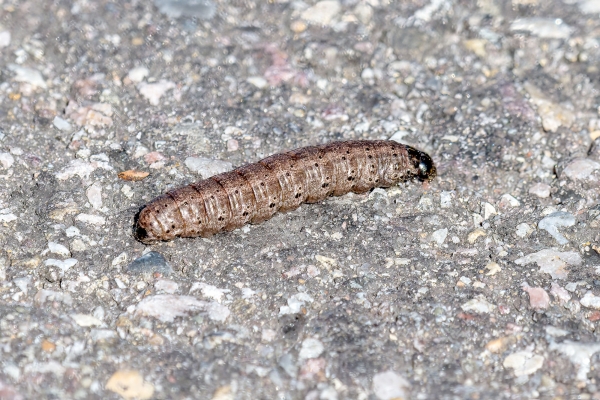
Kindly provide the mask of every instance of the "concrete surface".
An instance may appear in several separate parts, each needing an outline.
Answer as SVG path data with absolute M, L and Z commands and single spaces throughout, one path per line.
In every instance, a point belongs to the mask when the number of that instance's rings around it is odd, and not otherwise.
M 597 330 L 600 319 L 600 186 L 600 53 L 600 3 L 596 0 L 428 1 L 345 0 L 260 2 L 188 0 L 129 1 L 0 0 L 0 399 L 221 399 L 600 399 L 600 341 Z M 170 188 L 292 148 L 335 140 L 390 137 L 419 147 L 434 156 L 440 176 L 428 186 L 413 182 L 363 195 L 349 195 L 282 214 L 265 223 L 204 239 L 182 239 L 147 247 L 131 237 L 134 215 L 145 203 Z

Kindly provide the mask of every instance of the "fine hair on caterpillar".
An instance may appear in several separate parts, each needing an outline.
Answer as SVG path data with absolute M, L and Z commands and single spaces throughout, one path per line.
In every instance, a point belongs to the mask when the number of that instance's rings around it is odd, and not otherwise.
M 376 187 L 387 187 L 412 179 L 431 181 L 436 175 L 436 168 L 430 156 L 412 147 L 389 140 L 351 140 L 306 147 L 270 156 L 257 162 L 172 190 L 153 200 L 142 209 L 137 217 L 134 228 L 136 238 L 146 244 L 168 240 L 178 237 L 208 237 L 222 231 L 229 231 L 250 223 L 259 223 L 270 218 L 277 212 L 293 211 L 303 203 L 319 202 L 330 196 L 340 196 L 351 192 L 364 193 Z

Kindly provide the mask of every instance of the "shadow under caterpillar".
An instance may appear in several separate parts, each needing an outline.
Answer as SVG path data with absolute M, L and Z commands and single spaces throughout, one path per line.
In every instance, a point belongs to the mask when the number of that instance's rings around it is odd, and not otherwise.
M 147 204 L 139 213 L 134 228 L 136 238 L 146 244 L 169 240 L 178 237 L 209 237 L 218 232 L 236 229 L 248 223 L 259 223 L 270 218 L 278 211 L 282 212 L 296 209 L 303 203 L 314 203 L 331 196 L 340 196 L 350 192 L 364 193 L 376 187 L 389 187 L 403 181 L 415 178 L 424 181 L 431 181 L 436 175 L 436 168 L 430 156 L 412 147 L 389 140 L 353 140 L 306 147 L 270 156 L 260 161 L 170 191 Z

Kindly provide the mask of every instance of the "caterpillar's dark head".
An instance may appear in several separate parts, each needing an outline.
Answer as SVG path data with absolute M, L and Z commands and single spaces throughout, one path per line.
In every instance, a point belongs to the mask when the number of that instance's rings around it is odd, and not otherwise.
M 415 168 L 417 172 L 417 178 L 422 181 L 430 182 L 436 177 L 437 171 L 435 165 L 433 161 L 429 155 L 413 148 L 409 147 L 408 150 L 409 156 L 412 161 Z

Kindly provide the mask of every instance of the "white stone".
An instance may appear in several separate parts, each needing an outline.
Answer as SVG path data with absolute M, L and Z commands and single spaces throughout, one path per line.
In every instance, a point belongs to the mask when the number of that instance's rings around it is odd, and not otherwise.
M 484 216 L 484 220 L 486 220 L 490 218 L 492 216 L 497 214 L 497 212 L 494 206 L 487 202 L 484 202 L 483 204 Z
M 175 281 L 168 279 L 160 279 L 155 282 L 154 287 L 155 288 L 157 292 L 162 292 L 170 294 L 177 292 L 179 285 Z
M 27 83 L 31 85 L 42 89 L 46 89 L 47 87 L 46 83 L 42 76 L 41 72 L 35 69 L 12 64 L 8 65 L 8 69 L 15 73 L 15 78 L 13 79 L 17 82 Z
M 83 179 L 88 179 L 90 175 L 96 168 L 95 166 L 90 163 L 80 159 L 75 159 L 70 162 L 68 166 L 62 169 L 56 176 L 59 180 L 66 180 L 74 176 L 79 176 Z
M 102 209 L 102 187 L 100 183 L 96 182 L 88 187 L 86 191 L 86 195 L 90 203 L 94 209 Z
M 380 372 L 373 377 L 372 390 L 376 397 L 381 400 L 404 399 L 409 399 L 409 394 L 410 384 L 404 377 L 397 373 L 390 370 L 391 371 Z
M 189 295 L 195 291 L 200 290 L 203 296 L 206 297 L 211 298 L 217 301 L 217 302 L 221 302 L 226 293 L 232 292 L 228 289 L 220 289 L 215 286 L 211 285 L 201 282 L 194 282 L 189 291 Z
M 300 313 L 303 306 L 307 303 L 311 303 L 315 300 L 312 297 L 305 293 L 298 293 L 292 296 L 287 300 L 288 306 L 281 306 L 280 309 L 279 315 L 292 314 L 296 314 Z
M 500 206 L 505 207 L 516 207 L 520 206 L 520 202 L 510 194 L 503 194 L 500 201 Z
M 600 14 L 600 0 L 579 0 L 578 5 L 579 8 L 582 13 L 589 14 Z
M 218 174 L 229 171 L 233 168 L 232 164 L 230 162 L 205 158 L 199 157 L 187 157 L 184 163 L 187 167 L 194 172 L 200 174 L 203 178 L 207 178 L 212 176 Z
M 437 230 L 431 234 L 431 241 L 435 242 L 439 245 L 442 245 L 446 239 L 446 238 L 448 234 L 448 229 L 444 228 L 443 229 Z
M 220 304 L 216 302 L 210 302 L 206 307 L 206 309 L 209 319 L 220 322 L 224 322 L 228 318 L 230 314 L 230 310 L 224 305 Z
M 577 380 L 582 381 L 587 381 L 587 374 L 590 372 L 591 366 L 590 358 L 596 353 L 600 351 L 600 343 L 581 343 L 569 341 L 566 341 L 562 343 L 551 343 L 549 349 L 558 351 L 567 357 L 578 369 L 577 376 Z
M 600 163 L 589 159 L 576 159 L 567 165 L 563 171 L 563 174 L 573 180 L 594 180 L 595 177 L 592 175 L 596 170 L 600 169 Z
M 7 152 L 2 152 L 4 153 L 0 153 L 0 166 L 4 169 L 8 169 L 13 165 L 15 160 L 14 158 L 11 154 Z
M 72 314 L 71 317 L 75 322 L 77 324 L 82 327 L 102 326 L 103 322 L 97 318 L 91 315 L 85 314 Z
M 19 218 L 13 213 L 11 213 L 9 209 L 2 209 L 4 210 L 0 210 L 0 222 L 11 222 L 16 220 Z
M 60 255 L 64 257 L 70 257 L 71 254 L 68 248 L 61 244 L 54 242 L 48 242 L 48 247 L 50 251 L 51 252 Z
M 511 25 L 510 29 L 515 32 L 526 32 L 532 35 L 548 39 L 565 39 L 569 38 L 573 29 L 566 24 L 561 19 L 551 18 L 532 17 L 530 18 L 523 18 L 515 20 Z
M 373 15 L 373 9 L 369 4 L 361 3 L 358 3 L 354 9 L 354 13 L 359 20 L 364 24 L 368 24 L 371 20 Z
M 489 313 L 493 311 L 496 307 L 495 305 L 488 302 L 485 298 L 481 297 L 477 297 L 467 302 L 461 306 L 462 310 L 466 312 L 485 313 Z
M 532 228 L 526 223 L 522 223 L 516 226 L 515 234 L 519 237 L 524 238 L 529 235 L 532 232 Z
M 68 293 L 59 292 L 46 289 L 40 289 L 34 297 L 34 301 L 38 304 L 43 304 L 47 301 L 53 301 L 62 303 L 66 305 L 72 305 L 72 296 Z
M 174 82 L 163 80 L 158 81 L 160 82 L 153 83 L 149 83 L 141 82 L 137 87 L 140 94 L 148 100 L 150 104 L 156 106 L 160 104 L 160 100 L 163 95 L 168 91 L 177 87 Z
M 561 252 L 555 249 L 543 249 L 541 251 L 527 255 L 514 261 L 518 265 L 524 265 L 535 262 L 540 267 L 540 271 L 551 275 L 553 279 L 566 279 L 568 271 L 567 270 L 567 265 L 572 265 L 576 266 L 582 264 L 582 259 L 578 252 Z
M 554 282 L 552 282 L 551 287 L 550 294 L 551 294 L 558 300 L 565 303 L 571 299 L 571 296 L 568 291 L 561 287 L 561 286 Z
M 10 45 L 11 39 L 11 33 L 8 31 L 0 31 L 0 48 L 8 47 Z
M 96 215 L 81 213 L 83 214 L 78 214 L 75 218 L 76 221 L 82 222 L 88 224 L 94 225 L 101 226 L 105 224 L 106 220 L 104 217 Z
M 452 199 L 454 195 L 454 191 L 442 191 L 440 194 L 440 202 L 441 208 L 450 208 L 452 205 Z
M 301 16 L 304 20 L 310 23 L 318 24 L 323 25 L 330 25 L 335 17 L 341 10 L 341 5 L 339 1 L 335 0 L 323 0 L 310 7 L 303 12 Z
M 116 266 L 126 263 L 128 257 L 126 252 L 123 252 L 120 254 L 112 260 L 111 264 L 113 267 Z
M 301 349 L 299 353 L 299 358 L 301 359 L 318 358 L 324 350 L 324 346 L 321 341 L 315 338 L 306 338 L 302 343 Z
M 246 81 L 254 86 L 259 89 L 265 89 L 268 85 L 268 83 L 266 79 L 262 77 L 257 76 L 253 76 L 246 79 Z
M 53 266 L 59 268 L 63 273 L 78 263 L 78 259 L 71 258 L 64 260 L 50 259 L 46 260 L 44 264 L 47 266 Z
M 558 231 L 558 227 L 566 227 L 573 226 L 576 222 L 575 218 L 572 214 L 565 212 L 559 211 L 551 214 L 542 219 L 538 224 L 538 228 L 547 231 L 559 244 L 564 245 L 570 242 Z
M 555 337 L 560 337 L 568 335 L 570 332 L 566 330 L 562 329 L 550 325 L 545 327 L 546 334 Z
M 72 125 L 66 120 L 58 116 L 55 116 L 53 120 L 53 125 L 58 129 L 65 132 L 72 131 Z
M 550 196 L 550 189 L 551 189 L 549 185 L 542 183 L 539 183 L 532 185 L 529 190 L 529 193 L 541 198 L 546 198 Z
M 144 66 L 139 66 L 134 68 L 129 71 L 127 77 L 134 83 L 139 83 L 143 81 L 149 74 L 149 69 Z
M 173 322 L 178 317 L 186 316 L 190 313 L 206 309 L 207 303 L 199 300 L 191 296 L 181 296 L 166 294 L 164 295 L 155 295 L 146 297 L 138 303 L 136 310 L 136 314 L 151 316 L 163 322 Z
M 580 300 L 580 304 L 585 307 L 600 310 L 600 298 L 599 296 L 595 296 L 592 292 L 587 292 Z
M 127 198 L 131 199 L 133 197 L 134 193 L 130 185 L 124 184 L 122 188 L 121 187 L 121 191 Z
M 71 226 L 65 230 L 67 237 L 71 237 L 78 236 L 80 235 L 80 231 L 77 227 L 73 226 Z
M 142 145 L 137 145 L 133 155 L 134 158 L 139 158 L 144 156 L 150 152 L 148 148 Z
M 535 355 L 529 351 L 520 351 L 511 354 L 504 359 L 503 366 L 506 368 L 513 368 L 515 376 L 520 377 L 518 376 L 530 375 L 534 373 L 540 369 L 543 365 L 544 357 L 539 355 Z

